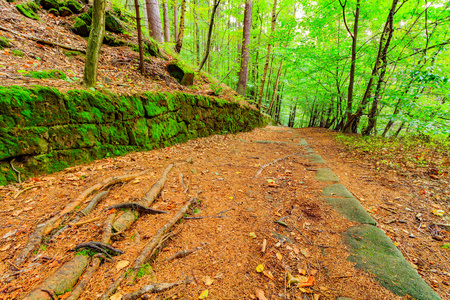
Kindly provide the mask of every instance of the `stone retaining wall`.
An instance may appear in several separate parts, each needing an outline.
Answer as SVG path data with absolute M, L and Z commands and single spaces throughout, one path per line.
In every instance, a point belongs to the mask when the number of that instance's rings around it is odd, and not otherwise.
M 208 136 L 212 134 L 232 133 L 251 130 L 256 127 L 266 125 L 269 120 L 253 109 L 221 99 L 183 93 L 162 93 L 150 92 L 137 95 L 125 96 L 82 90 L 73 90 L 63 94 L 54 88 L 40 87 L 26 88 L 14 86 L 0 88 L 0 186 L 12 182 L 17 182 L 17 175 L 10 166 L 10 161 L 14 159 L 14 166 L 25 176 L 41 173 L 49 173 L 61 170 L 70 166 L 106 157 L 122 155 L 134 151 L 148 150 L 168 146 L 195 138 Z

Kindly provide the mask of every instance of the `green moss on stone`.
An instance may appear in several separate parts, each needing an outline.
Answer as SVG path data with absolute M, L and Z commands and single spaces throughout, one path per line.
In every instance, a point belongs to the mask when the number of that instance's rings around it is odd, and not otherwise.
M 79 18 L 81 18 L 87 25 L 91 25 L 92 21 L 92 11 L 90 8 L 89 12 L 86 12 L 80 15 Z
M 78 1 L 74 0 L 68 0 L 65 2 L 65 6 L 70 9 L 73 13 L 80 13 L 83 7 Z
M 59 70 L 52 69 L 50 70 L 30 71 L 22 72 L 23 76 L 39 79 L 66 79 L 67 77 L 63 72 Z
M 63 6 L 58 9 L 58 10 L 61 17 L 65 17 L 70 16 L 73 14 L 72 9 L 71 11 L 68 7 L 64 6 Z
M 88 26 L 83 19 L 79 18 L 76 18 L 74 24 L 70 27 L 72 31 L 72 32 L 83 37 L 88 37 L 89 35 L 89 31 L 90 31 Z
M 51 9 L 56 10 L 58 10 L 60 6 L 61 3 L 57 0 L 40 0 L 40 5 L 45 9 L 50 11 Z
M 17 10 L 22 14 L 27 17 L 33 19 L 38 20 L 40 19 L 37 13 L 39 7 L 35 2 L 31 1 L 30 2 L 26 2 L 21 4 L 16 5 Z

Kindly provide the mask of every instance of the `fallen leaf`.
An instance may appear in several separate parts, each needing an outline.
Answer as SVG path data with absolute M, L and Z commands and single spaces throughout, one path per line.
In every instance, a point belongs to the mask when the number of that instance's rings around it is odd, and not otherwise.
M 8 232 L 1 238 L 4 239 L 5 239 L 15 234 L 16 234 L 17 230 L 12 230 Z
M 19 210 L 14 212 L 11 214 L 15 217 L 19 216 L 23 211 L 24 210 Z
M 313 298 L 314 296 L 314 300 L 319 300 L 320 296 L 320 294 L 314 294 Z
M 136 179 L 131 182 L 132 184 L 136 184 L 140 182 L 140 180 L 138 179 Z
M 116 270 L 118 271 L 124 268 L 129 265 L 129 261 L 125 260 L 120 260 L 122 261 L 117 262 L 116 266 Z
M 308 272 L 304 269 L 300 269 L 298 270 L 300 275 L 306 275 L 307 273 Z
M 282 260 L 283 256 L 279 253 L 276 253 L 276 256 L 278 260 Z
M 204 281 L 205 285 L 209 286 L 213 284 L 212 283 L 215 281 L 208 276 L 206 276 L 203 278 L 203 283 Z
M 319 272 L 317 270 L 313 269 L 310 270 L 310 275 L 313 276 L 317 274 Z
M 267 300 L 266 296 L 265 298 L 264 292 L 261 289 L 255 288 L 255 292 L 256 296 L 259 300 Z
M 199 299 L 206 299 L 208 297 L 209 293 L 209 292 L 207 289 L 203 291 L 198 298 Z
M 306 248 L 305 248 L 301 249 L 302 256 L 303 255 L 307 258 L 309 258 L 311 256 L 308 249 Z
M 261 264 L 260 264 L 256 267 L 256 271 L 259 273 L 263 272 L 264 268 L 265 267 Z
M 432 211 L 433 214 L 437 216 L 441 217 L 446 213 L 442 210 L 439 210 L 435 209 Z
M 296 247 L 294 247 L 293 250 L 296 255 L 300 254 L 299 253 L 299 249 Z
M 256 238 L 256 234 L 254 232 L 250 232 L 249 235 L 251 238 Z

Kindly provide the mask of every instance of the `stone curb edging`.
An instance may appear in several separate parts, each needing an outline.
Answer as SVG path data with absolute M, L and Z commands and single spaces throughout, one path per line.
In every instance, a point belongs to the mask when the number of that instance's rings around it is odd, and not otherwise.
M 375 221 L 356 198 L 348 191 L 344 185 L 334 183 L 339 181 L 338 177 L 332 172 L 330 168 L 319 168 L 316 172 L 316 180 L 326 182 L 334 182 L 323 188 L 322 192 L 324 200 L 349 220 L 357 222 L 361 224 L 352 227 L 343 233 L 343 240 L 345 245 L 350 248 L 351 255 L 348 260 L 355 263 L 355 268 L 362 269 L 375 275 L 375 279 L 384 287 L 396 294 L 402 296 L 408 295 L 419 300 L 436 300 L 441 299 L 422 278 L 382 230 L 377 227 Z M 298 145 L 304 146 L 309 154 L 304 156 L 309 159 L 311 163 L 326 164 L 322 157 L 314 152 L 305 139 L 301 139 Z M 339 299 L 344 299 L 351 300 L 350 298 L 340 298 Z

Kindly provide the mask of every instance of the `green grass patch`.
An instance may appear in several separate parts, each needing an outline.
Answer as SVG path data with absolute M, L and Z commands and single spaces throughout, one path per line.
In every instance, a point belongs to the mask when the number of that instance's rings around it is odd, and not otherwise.
M 24 3 L 22 3 L 17 5 L 16 7 L 19 12 L 25 16 L 32 19 L 36 20 L 40 20 L 39 16 L 38 16 L 37 12 L 39 8 L 38 4 L 32 1 Z
M 51 70 L 31 71 L 20 72 L 24 75 L 23 76 L 39 79 L 66 79 L 67 77 L 63 72 L 59 70 L 51 69 Z

